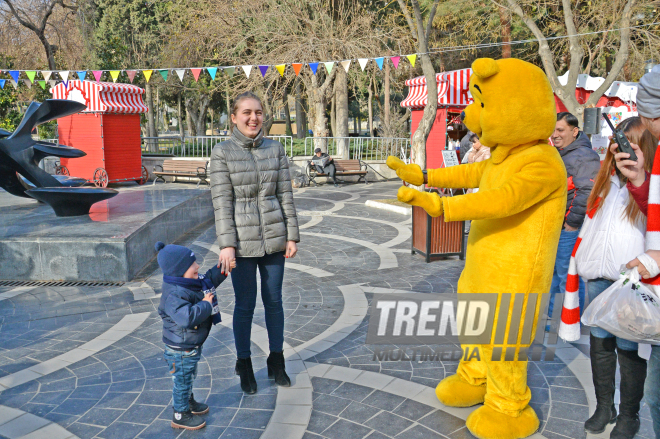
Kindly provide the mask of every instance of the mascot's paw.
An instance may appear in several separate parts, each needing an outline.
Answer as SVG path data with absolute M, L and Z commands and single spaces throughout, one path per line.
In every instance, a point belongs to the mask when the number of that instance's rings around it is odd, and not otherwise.
M 497 411 L 487 406 L 483 406 L 471 413 L 467 418 L 466 425 L 469 431 L 475 436 L 480 439 L 521 439 L 532 435 L 538 430 L 540 423 L 536 414 L 532 408 L 528 406 L 524 409 L 519 417 L 512 417 Z
M 424 176 L 420 166 L 415 164 L 406 164 L 401 160 L 394 156 L 389 156 L 386 162 L 387 166 L 396 172 L 398 177 L 404 181 L 416 186 L 420 186 L 424 184 Z
M 486 385 L 475 386 L 470 384 L 464 380 L 458 375 L 451 375 L 440 382 L 436 388 L 436 395 L 440 402 L 447 406 L 456 407 L 468 407 L 483 403 L 486 392 Z
M 433 194 L 412 189 L 408 187 L 403 186 L 399 188 L 397 195 L 397 199 L 402 202 L 408 204 L 421 207 L 425 210 L 433 217 L 442 216 L 443 210 L 441 198 L 437 194 Z

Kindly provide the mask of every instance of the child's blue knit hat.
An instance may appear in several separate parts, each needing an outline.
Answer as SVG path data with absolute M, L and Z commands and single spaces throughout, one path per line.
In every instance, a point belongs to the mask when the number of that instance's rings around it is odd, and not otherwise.
M 162 271 L 165 276 L 182 277 L 185 273 L 196 260 L 194 252 L 186 247 L 172 244 L 166 245 L 160 241 L 156 243 L 155 248 L 158 253 L 157 260 Z

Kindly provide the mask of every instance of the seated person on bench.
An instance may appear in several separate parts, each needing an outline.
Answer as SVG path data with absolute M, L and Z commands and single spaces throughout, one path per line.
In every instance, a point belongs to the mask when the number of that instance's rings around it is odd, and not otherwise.
M 312 159 L 312 164 L 315 168 L 318 173 L 323 174 L 327 174 L 331 178 L 336 188 L 338 185 L 335 176 L 336 168 L 332 158 L 326 153 L 322 153 L 321 148 L 315 148 L 315 155 Z

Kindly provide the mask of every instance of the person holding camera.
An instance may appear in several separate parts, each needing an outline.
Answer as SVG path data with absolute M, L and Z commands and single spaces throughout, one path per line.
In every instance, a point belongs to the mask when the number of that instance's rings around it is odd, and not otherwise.
M 656 153 L 651 173 L 646 172 L 645 165 L 647 159 L 638 144 L 630 143 L 637 157 L 638 161 L 630 161 L 628 153 L 618 152 L 616 144 L 612 145 L 611 150 L 614 154 L 617 167 L 623 175 L 628 178 L 628 189 L 642 212 L 647 215 L 646 252 L 626 264 L 628 268 L 637 267 L 644 282 L 649 284 L 657 295 L 660 290 L 660 233 L 660 196 L 660 155 Z M 637 110 L 643 124 L 657 142 L 660 137 L 660 67 L 656 66 L 652 71 L 644 75 L 638 84 L 637 101 Z M 644 392 L 644 398 L 650 409 L 655 436 L 660 439 L 660 345 L 653 345 L 647 368 L 647 374 Z
M 627 186 L 627 178 L 616 168 L 613 151 L 608 150 L 587 202 L 587 215 L 589 219 L 584 222 L 579 244 L 574 249 L 574 264 L 570 276 L 579 276 L 587 281 L 590 302 L 611 286 L 619 276 L 620 267 L 634 257 L 644 251 L 646 224 L 646 218 L 630 195 Z M 601 434 L 608 424 L 616 422 L 610 438 L 632 438 L 640 428 L 639 413 L 646 375 L 646 361 L 638 356 L 638 343 L 617 337 L 600 327 L 590 327 L 590 355 L 592 375 L 597 401 L 596 411 L 585 423 L 585 431 L 592 434 Z M 657 143 L 643 125 L 639 117 L 633 117 L 620 122 L 617 128 L 633 143 L 638 144 L 646 157 L 653 157 Z M 618 359 L 621 377 L 619 415 L 614 404 L 615 378 Z M 579 332 L 579 322 L 575 327 Z

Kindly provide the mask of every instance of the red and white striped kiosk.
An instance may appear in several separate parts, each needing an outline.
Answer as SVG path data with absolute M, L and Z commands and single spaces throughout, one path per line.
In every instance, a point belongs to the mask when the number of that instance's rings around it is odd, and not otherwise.
M 456 155 L 456 151 L 445 151 L 448 135 L 448 127 L 453 128 L 452 134 L 459 140 L 458 126 L 462 126 L 459 117 L 464 108 L 473 101 L 469 91 L 469 80 L 472 72 L 471 68 L 435 74 L 438 87 L 438 105 L 436 117 L 426 144 L 426 168 L 431 169 L 445 167 L 443 152 Z M 464 260 L 466 248 L 463 237 L 465 225 L 464 221 L 445 222 L 443 216 L 431 217 L 421 207 L 413 206 L 412 213 L 412 228 L 413 232 L 411 249 L 413 253 L 421 254 L 428 263 L 435 258 L 455 255 Z M 428 102 L 426 78 L 422 76 L 404 82 L 409 88 L 409 95 L 400 103 L 403 108 L 411 108 L 412 112 L 411 135 L 416 130 L 422 118 L 424 108 Z M 448 192 L 440 189 L 440 196 L 450 196 Z M 447 159 L 447 166 L 449 163 L 450 155 Z
M 87 153 L 85 157 L 70 159 L 62 158 L 58 173 L 85 178 L 99 187 L 106 187 L 110 182 L 133 181 L 143 184 L 148 180 L 148 172 L 142 164 L 141 147 L 140 114 L 149 111 L 141 98 L 145 90 L 133 85 L 87 81 L 72 80 L 57 85 L 50 90 L 54 99 L 64 99 L 77 101 L 87 105 L 87 109 L 80 113 L 58 119 L 59 144 L 75 147 Z
M 448 126 L 459 125 L 458 117 L 465 107 L 474 101 L 469 93 L 469 82 L 472 70 L 468 68 L 435 74 L 438 90 L 438 105 L 437 114 L 426 144 L 426 158 L 427 168 L 431 169 L 443 167 L 444 163 L 442 152 L 446 148 Z M 427 88 L 425 75 L 405 81 L 405 85 L 409 87 L 408 96 L 399 104 L 405 108 L 410 108 L 412 112 L 411 119 L 411 134 L 415 132 L 422 118 L 424 108 L 427 103 Z

